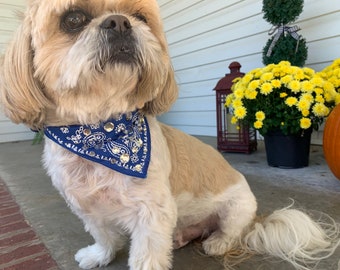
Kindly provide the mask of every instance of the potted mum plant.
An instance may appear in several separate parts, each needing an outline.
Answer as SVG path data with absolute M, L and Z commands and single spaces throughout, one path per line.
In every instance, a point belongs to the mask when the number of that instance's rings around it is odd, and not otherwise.
M 330 112 L 334 104 L 334 100 L 336 93 L 333 84 L 324 79 L 312 69 L 293 66 L 287 61 L 282 61 L 277 64 L 270 64 L 262 68 L 258 68 L 251 71 L 235 82 L 232 88 L 233 92 L 227 96 L 226 105 L 231 111 L 233 115 L 232 122 L 236 123 L 243 122 L 248 124 L 259 131 L 260 134 L 264 136 L 268 163 L 271 166 L 286 168 L 298 168 L 308 166 L 310 141 L 312 129 L 317 129 L 324 119 Z
M 334 87 L 337 92 L 335 100 L 336 107 L 332 111 L 326 121 L 323 137 L 323 147 L 325 158 L 329 167 L 335 176 L 340 180 L 340 168 L 339 164 L 340 156 L 340 59 L 336 59 L 334 62 L 319 73 L 322 77 L 332 83 Z

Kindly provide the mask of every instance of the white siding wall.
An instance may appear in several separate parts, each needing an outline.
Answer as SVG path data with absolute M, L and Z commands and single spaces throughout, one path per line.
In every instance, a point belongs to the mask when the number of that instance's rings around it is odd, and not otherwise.
M 6 45 L 10 40 L 14 30 L 16 29 L 19 23 L 18 12 L 24 10 L 25 0 L 0 0 L 0 54 L 4 53 Z M 22 125 L 17 125 L 12 123 L 4 116 L 0 109 L 0 142 L 23 140 L 31 139 L 35 136 L 29 129 Z
M 160 7 L 172 59 L 180 89 L 179 98 L 170 112 L 160 117 L 160 120 L 191 134 L 216 136 L 215 94 L 212 90 L 219 79 L 229 72 L 228 66 L 233 61 L 239 61 L 242 66 L 241 71 L 246 72 L 254 68 L 263 66 L 262 61 L 262 49 L 269 38 L 268 31 L 272 26 L 263 19 L 262 8 L 262 1 L 258 0 L 159 0 Z M 331 63 L 333 59 L 340 57 L 340 0 L 305 0 L 304 9 L 296 23 L 303 29 L 299 33 L 308 40 L 309 54 L 306 65 L 315 69 L 319 70 Z M 314 142 L 321 143 L 321 136 L 314 132 Z

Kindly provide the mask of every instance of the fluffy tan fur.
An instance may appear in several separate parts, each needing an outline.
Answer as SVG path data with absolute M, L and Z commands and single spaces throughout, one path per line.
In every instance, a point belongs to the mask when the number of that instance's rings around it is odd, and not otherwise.
M 17 123 L 23 123 L 34 129 L 42 129 L 47 125 L 61 126 L 73 124 L 96 124 L 115 116 L 137 110 L 143 111 L 149 122 L 152 145 L 150 163 L 147 178 L 143 180 L 122 174 L 80 157 L 46 139 L 43 157 L 43 162 L 55 186 L 71 208 L 83 221 L 86 229 L 94 238 L 95 244 L 79 250 L 75 256 L 81 268 L 88 269 L 109 264 L 123 244 L 125 234 L 131 238 L 129 265 L 131 270 L 165 270 L 171 268 L 172 252 L 173 247 L 179 248 L 197 237 L 204 237 L 203 250 L 210 255 L 222 255 L 237 249 L 273 255 L 288 261 L 298 268 L 305 262 L 316 262 L 320 259 L 315 252 L 330 256 L 339 244 L 339 225 L 335 223 L 325 224 L 314 221 L 303 212 L 292 209 L 282 209 L 254 225 L 257 206 L 256 200 L 243 175 L 234 169 L 217 151 L 194 138 L 175 129 L 159 123 L 155 116 L 168 110 L 177 97 L 177 88 L 156 0 L 30 0 L 22 22 L 2 61 L 0 76 L 0 100 L 7 116 Z M 71 13 L 67 26 L 65 21 Z M 103 26 L 104 21 L 109 28 Z
M 242 177 L 240 173 L 230 166 L 220 154 L 210 146 L 201 142 L 201 141 L 178 130 L 166 125 L 161 125 L 163 133 L 167 141 L 171 156 L 171 160 L 175 160 L 178 162 L 173 162 L 170 177 L 171 186 L 173 194 L 176 196 L 184 192 L 191 192 L 196 198 L 208 193 L 218 194 L 237 183 Z M 206 168 L 215 168 L 215 170 L 206 173 Z M 226 177 L 219 177 L 225 173 Z M 196 166 L 200 164 L 203 166 Z

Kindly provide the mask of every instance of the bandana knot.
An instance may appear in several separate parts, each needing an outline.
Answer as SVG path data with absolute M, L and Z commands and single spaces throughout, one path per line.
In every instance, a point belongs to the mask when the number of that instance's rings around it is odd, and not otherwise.
M 111 169 L 130 176 L 141 178 L 146 178 L 150 160 L 151 146 L 151 140 L 148 122 L 145 116 L 139 110 L 131 113 L 118 115 L 119 116 L 97 124 L 89 125 L 53 126 L 45 127 L 44 132 L 47 137 L 64 148 L 84 158 L 101 164 Z

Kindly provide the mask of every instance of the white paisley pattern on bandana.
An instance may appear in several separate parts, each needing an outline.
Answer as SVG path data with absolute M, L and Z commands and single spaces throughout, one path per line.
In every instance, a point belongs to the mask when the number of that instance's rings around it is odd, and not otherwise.
M 45 127 L 44 132 L 47 137 L 64 148 L 84 158 L 101 164 L 120 173 L 139 178 L 146 178 L 150 160 L 151 144 L 151 138 L 148 123 L 146 117 L 139 111 L 120 115 L 115 118 L 98 124 L 90 125 L 51 126 Z

